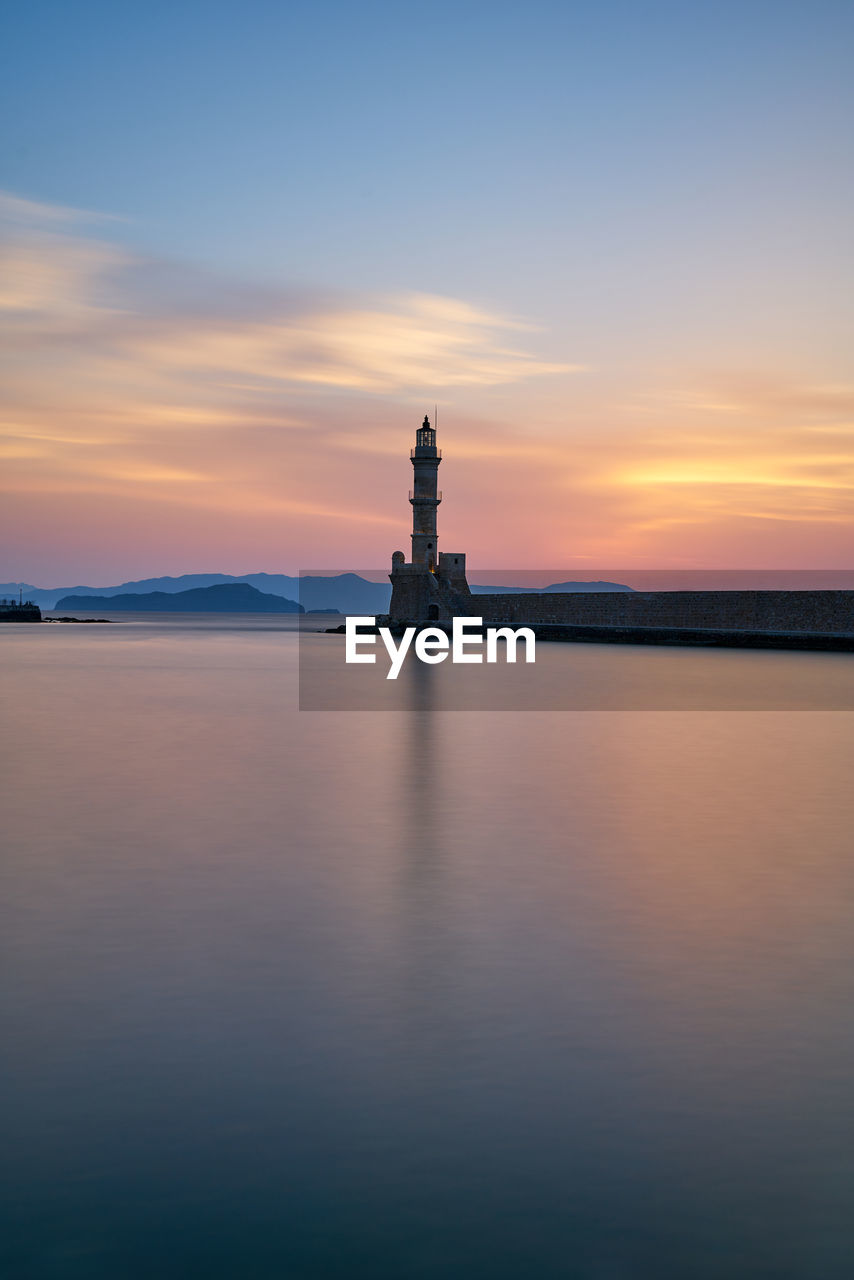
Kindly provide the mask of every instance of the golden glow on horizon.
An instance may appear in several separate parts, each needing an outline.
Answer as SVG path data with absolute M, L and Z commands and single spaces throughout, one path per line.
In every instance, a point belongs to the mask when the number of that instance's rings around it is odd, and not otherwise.
M 752 487 L 846 490 L 854 489 L 854 483 L 840 480 L 826 481 L 814 476 L 792 475 L 781 472 L 771 474 L 762 470 L 769 460 L 760 460 L 750 463 L 739 461 L 725 462 L 687 463 L 675 462 L 647 469 L 640 467 L 627 472 L 617 473 L 613 476 L 615 482 L 647 489 L 659 485 L 702 486 L 714 485 Z M 791 459 L 792 466 L 802 465 L 806 468 L 835 466 L 850 467 L 854 461 L 854 456 Z

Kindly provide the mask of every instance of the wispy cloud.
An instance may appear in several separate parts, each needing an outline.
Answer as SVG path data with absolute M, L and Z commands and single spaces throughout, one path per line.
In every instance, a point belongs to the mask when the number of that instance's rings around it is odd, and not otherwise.
M 416 294 L 387 299 L 377 304 L 319 311 L 296 318 L 274 319 L 257 323 L 209 324 L 199 318 L 160 325 L 157 332 L 127 335 L 126 349 L 161 370 L 199 371 L 328 389 L 391 393 L 409 392 L 415 389 L 501 384 L 541 375 L 569 372 L 571 366 L 541 361 L 522 349 L 505 346 L 498 338 L 511 325 L 500 317 L 489 317 L 458 302 L 450 307 L 448 299 Z
M 28 230 L 45 226 L 52 227 L 63 224 L 82 224 L 123 222 L 127 220 L 118 215 L 35 201 L 7 191 L 0 191 L 0 224 L 7 226 L 20 226 Z
M 373 299 L 325 300 L 268 289 L 257 293 L 255 315 L 247 305 L 246 290 L 237 292 L 237 305 L 229 312 L 230 288 L 224 280 L 216 308 L 183 308 L 176 282 L 170 286 L 161 264 L 149 264 L 108 242 L 52 230 L 50 224 L 68 222 L 74 212 L 47 208 L 7 196 L 0 204 L 0 219 L 6 234 L 0 253 L 0 307 L 7 313 L 5 339 L 21 357 L 47 359 L 64 341 L 73 350 L 78 374 L 104 362 L 133 364 L 139 381 L 194 379 L 194 393 L 198 394 L 198 378 L 239 380 L 246 386 L 293 384 L 303 388 L 391 393 L 465 386 L 488 386 L 570 371 L 571 365 L 538 359 L 518 341 L 534 327 L 459 299 L 416 293 Z M 161 293 L 154 306 L 142 284 L 145 265 L 160 273 Z M 210 279 L 206 292 L 210 294 L 218 282 Z

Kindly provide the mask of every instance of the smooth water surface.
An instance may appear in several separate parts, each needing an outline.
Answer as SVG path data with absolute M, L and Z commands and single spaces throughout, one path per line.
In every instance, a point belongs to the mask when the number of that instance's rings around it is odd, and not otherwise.
M 163 623 L 5 628 L 1 638 L 4 754 L 1 935 L 4 1060 L 0 1273 L 17 1278 L 266 1280 L 492 1278 L 847 1280 L 854 1270 L 854 809 L 851 712 L 444 712 L 433 709 L 429 683 L 415 688 L 408 711 L 299 713 L 293 623 Z M 607 649 L 616 682 L 643 678 L 643 652 Z M 716 654 L 695 653 L 695 679 L 708 679 Z M 553 646 L 556 679 L 577 646 Z

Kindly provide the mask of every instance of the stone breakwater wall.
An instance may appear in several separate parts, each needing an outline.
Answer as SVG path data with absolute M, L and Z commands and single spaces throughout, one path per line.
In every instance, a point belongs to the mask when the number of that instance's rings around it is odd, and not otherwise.
M 797 591 L 717 591 L 549 593 L 541 595 L 483 594 L 470 597 L 456 613 L 482 617 L 485 624 L 562 624 L 572 626 L 590 626 L 737 631 L 803 632 L 831 635 L 854 635 L 854 591 L 838 590 Z

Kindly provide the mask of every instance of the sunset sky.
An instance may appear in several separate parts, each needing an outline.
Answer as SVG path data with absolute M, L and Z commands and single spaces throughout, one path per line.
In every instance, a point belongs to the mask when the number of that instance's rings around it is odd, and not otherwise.
M 409 448 L 418 422 L 438 402 L 441 467 L 440 546 L 467 551 L 472 567 L 852 567 L 854 480 L 854 4 L 788 3 L 392 3 L 30 3 L 9 8 L 2 35 L 3 194 L 0 198 L 0 324 L 2 328 L 2 580 L 97 585 L 157 574 L 380 567 L 409 542 Z

